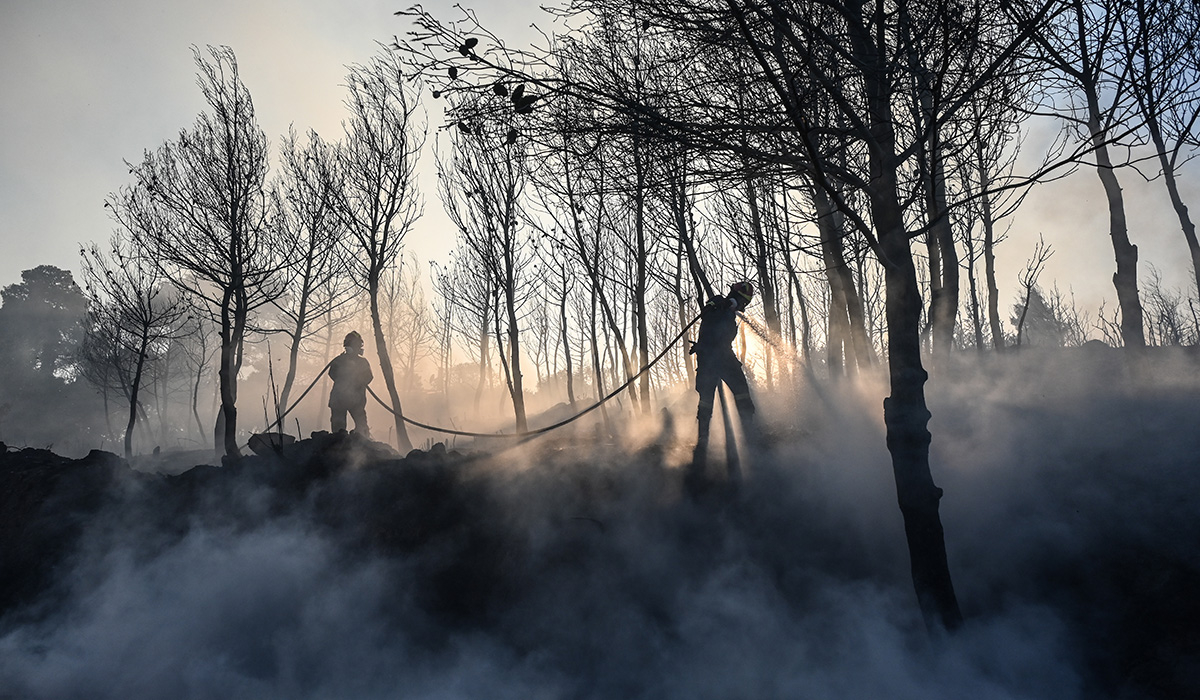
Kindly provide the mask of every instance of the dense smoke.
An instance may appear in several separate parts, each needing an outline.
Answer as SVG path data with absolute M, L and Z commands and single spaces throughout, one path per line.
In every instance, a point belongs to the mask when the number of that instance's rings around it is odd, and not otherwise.
M 989 357 L 981 366 L 938 366 L 930 383 L 934 476 L 946 492 L 942 505 L 950 562 L 968 625 L 955 636 L 927 633 L 917 611 L 879 411 L 882 382 L 810 383 L 799 396 L 762 400 L 772 438 L 743 452 L 746 480 L 736 492 L 722 484 L 695 500 L 682 495 L 679 463 L 690 456 L 688 431 L 615 443 L 581 435 L 488 454 L 425 453 L 390 461 L 361 441 L 320 437 L 341 460 L 248 460 L 244 467 L 200 468 L 174 478 L 120 473 L 46 592 L 0 619 L 0 697 L 65 698 L 468 698 L 1060 698 L 1175 697 L 1200 688 L 1194 625 L 1200 620 L 1196 453 L 1200 392 L 1194 360 L 1165 356 L 1154 370 L 1126 364 L 1115 351 L 1080 350 Z M 677 424 L 687 425 L 689 406 L 681 400 Z

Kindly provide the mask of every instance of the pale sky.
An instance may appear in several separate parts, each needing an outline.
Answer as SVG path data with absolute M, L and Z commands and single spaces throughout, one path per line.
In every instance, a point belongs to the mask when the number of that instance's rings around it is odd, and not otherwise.
M 77 271 L 79 243 L 106 240 L 114 228 L 102 205 L 106 195 L 131 181 L 124 161 L 134 162 L 191 123 L 205 106 L 197 86 L 191 45 L 229 45 L 235 50 L 242 78 L 254 98 L 258 118 L 274 148 L 293 122 L 300 133 L 310 128 L 333 140 L 341 133 L 346 65 L 367 60 L 378 50 L 377 44 L 411 28 L 408 22 L 392 13 L 411 6 L 412 0 L 216 0 L 202 3 L 155 0 L 0 0 L 0 235 L 0 286 L 19 281 L 21 271 L 45 263 Z M 432 179 L 423 187 L 427 213 L 409 241 L 424 260 L 444 256 L 449 242 Z M 485 22 L 511 35 L 526 35 L 535 14 L 492 1 L 478 13 Z M 423 5 L 445 19 L 460 17 L 451 0 L 433 0 Z
M 156 0 L 0 0 L 0 258 L 0 286 L 19 281 L 20 271 L 45 263 L 77 271 L 79 243 L 105 240 L 114 228 L 102 206 L 105 196 L 130 181 L 124 161 L 138 162 L 142 154 L 191 124 L 204 105 L 196 85 L 190 45 L 228 44 L 236 51 L 243 80 L 253 95 L 261 124 L 275 146 L 292 122 L 300 132 L 312 127 L 331 139 L 340 133 L 345 65 L 369 58 L 380 42 L 409 28 L 394 12 L 410 5 L 412 0 L 217 0 L 201 3 Z M 1042 280 L 1074 291 L 1082 308 L 1092 311 L 1107 297 L 1111 309 L 1113 261 L 1104 196 L 1094 172 L 1084 170 L 1061 183 L 1036 190 L 1014 221 L 1011 238 L 999 250 L 999 280 L 1005 317 L 1015 293 L 1016 279 L 1040 232 L 1057 250 Z M 1152 263 L 1171 285 L 1187 285 L 1190 273 L 1186 247 L 1160 181 L 1147 184 L 1132 171 L 1121 171 L 1133 241 L 1141 250 L 1143 277 Z M 483 22 L 512 43 L 530 38 L 529 22 L 549 23 L 532 2 L 500 2 L 476 3 Z M 450 239 L 431 178 L 425 178 L 426 215 L 410 238 L 411 248 L 424 260 L 444 258 Z M 1187 200 L 1200 215 L 1199 168 L 1191 168 L 1183 184 Z M 443 18 L 458 17 L 451 0 L 431 0 L 424 5 Z

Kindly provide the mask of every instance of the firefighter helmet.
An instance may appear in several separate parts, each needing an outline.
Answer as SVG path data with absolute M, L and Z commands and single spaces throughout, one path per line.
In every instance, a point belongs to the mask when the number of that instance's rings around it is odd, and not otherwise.
M 345 336 L 343 344 L 344 347 L 364 347 L 364 341 L 361 335 L 356 331 L 352 331 Z
M 749 281 L 740 281 L 730 286 L 730 295 L 739 301 L 743 308 L 748 305 L 753 300 L 754 291 L 753 287 Z

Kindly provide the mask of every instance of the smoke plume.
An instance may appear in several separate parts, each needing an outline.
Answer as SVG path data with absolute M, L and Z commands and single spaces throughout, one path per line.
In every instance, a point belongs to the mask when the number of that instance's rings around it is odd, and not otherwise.
M 504 452 L 415 452 L 403 459 L 357 437 L 318 435 L 278 457 L 253 457 L 234 467 L 199 467 L 178 476 L 144 475 L 114 466 L 98 502 L 47 498 L 29 512 L 39 523 L 47 507 L 77 518 L 43 587 L 14 603 L 0 620 L 0 697 L 27 698 L 988 698 L 1179 697 L 1200 690 L 1198 510 L 1199 391 L 1195 360 L 1180 356 L 1132 366 L 1114 353 L 1084 349 L 992 358 L 987 364 L 938 366 L 929 385 L 934 477 L 945 490 L 942 506 L 951 569 L 968 623 L 954 636 L 927 632 L 917 612 L 880 414 L 884 388 L 876 377 L 844 384 L 810 383 L 794 396 L 761 398 L 768 438 L 743 450 L 745 480 L 737 490 L 720 479 L 720 449 L 713 452 L 715 486 L 698 499 L 685 496 L 679 465 L 691 455 L 687 435 L 599 442 L 589 430 Z M 21 453 L 9 452 L 3 474 L 9 479 Z M 675 423 L 686 426 L 691 408 L 681 401 Z

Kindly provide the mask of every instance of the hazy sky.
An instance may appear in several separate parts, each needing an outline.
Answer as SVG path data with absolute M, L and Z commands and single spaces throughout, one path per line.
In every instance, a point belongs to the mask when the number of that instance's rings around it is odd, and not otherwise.
M 230 45 L 236 53 L 242 78 L 252 93 L 260 122 L 274 147 L 293 122 L 299 132 L 311 128 L 336 139 L 343 115 L 345 65 L 366 60 L 378 49 L 376 44 L 408 29 L 410 24 L 392 13 L 412 5 L 412 0 L 216 0 L 204 3 L 145 0 L 91 1 L 0 0 L 0 125 L 0 243 L 0 286 L 19 280 L 20 271 L 44 263 L 77 270 L 79 242 L 107 239 L 114 227 L 102 205 L 106 195 L 131 181 L 124 161 L 137 162 L 145 149 L 152 149 L 190 125 L 205 105 L 197 87 L 191 45 Z M 504 3 L 488 2 L 480 18 L 509 33 L 520 34 L 534 18 L 531 13 L 503 8 Z M 427 258 L 444 253 L 446 237 L 437 235 L 445 219 L 431 215 L 413 234 L 412 244 Z M 450 0 L 434 0 L 423 4 L 446 18 L 459 17 Z M 431 184 L 425 188 L 428 212 L 438 213 L 436 196 Z
M 214 0 L 204 4 L 145 0 L 84 1 L 0 0 L 0 228 L 0 286 L 17 281 L 21 270 L 45 263 L 77 270 L 79 243 L 108 238 L 113 227 L 102 206 L 105 195 L 130 181 L 123 161 L 139 161 L 142 153 L 190 125 L 204 105 L 196 85 L 190 45 L 225 44 L 232 46 L 268 137 L 276 145 L 291 123 L 336 138 L 342 116 L 344 65 L 369 58 L 379 42 L 408 29 L 405 20 L 392 15 L 411 0 Z M 1012 238 L 999 249 L 999 277 L 1006 315 L 1017 277 L 1039 233 L 1044 233 L 1057 251 L 1043 279 L 1074 290 L 1082 307 L 1094 310 L 1103 297 L 1114 298 L 1110 280 L 1114 267 L 1103 194 L 1094 172 L 1083 172 L 1034 193 L 1013 224 Z M 1132 240 L 1140 246 L 1143 275 L 1155 264 L 1171 284 L 1185 284 L 1189 273 L 1186 248 L 1160 183 L 1146 184 L 1130 170 L 1120 174 L 1127 195 Z M 529 36 L 526 27 L 533 20 L 548 26 L 532 2 L 499 2 L 479 3 L 481 19 L 503 36 Z M 426 215 L 409 239 L 424 260 L 444 256 L 449 238 L 431 182 L 426 180 Z M 1194 209 L 1200 212 L 1200 194 L 1194 168 L 1183 187 Z M 432 0 L 424 5 L 444 17 L 458 16 L 450 0 Z

